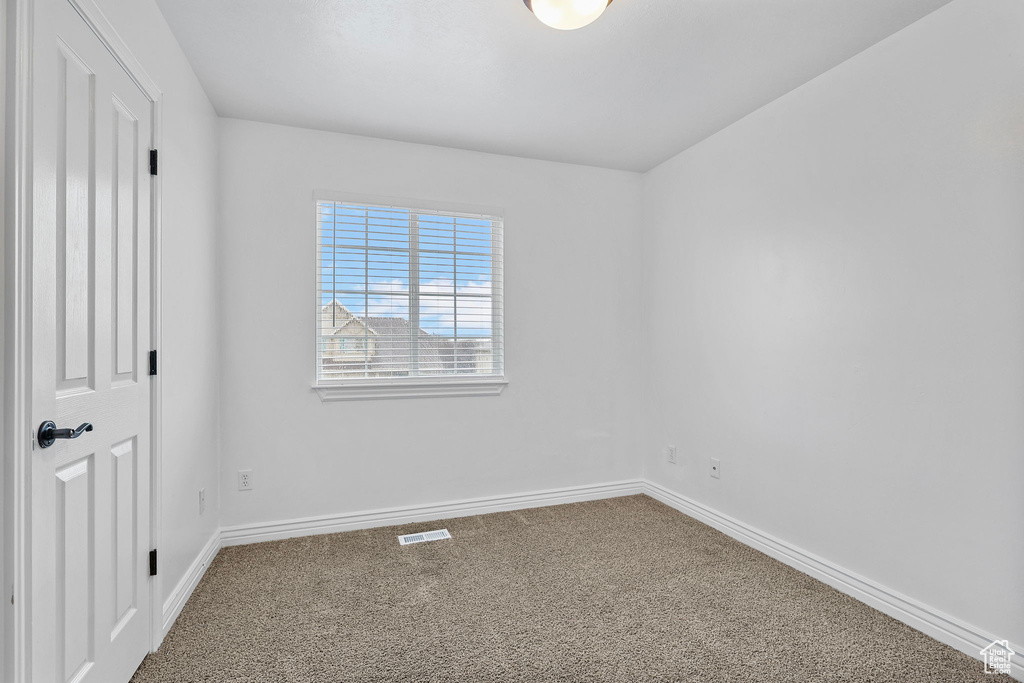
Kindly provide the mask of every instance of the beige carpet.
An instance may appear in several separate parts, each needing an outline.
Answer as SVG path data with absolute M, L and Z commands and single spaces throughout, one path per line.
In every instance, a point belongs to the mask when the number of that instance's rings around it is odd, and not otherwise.
M 1012 679 L 986 675 L 978 662 L 858 602 L 645 496 L 623 498 L 229 548 L 221 550 L 158 653 L 147 657 L 133 683 L 343 682 L 347 681 L 500 682 L 582 681 L 795 682 L 859 681 L 905 683 L 996 683 Z M 455 539 L 400 548 L 395 534 L 448 527 Z

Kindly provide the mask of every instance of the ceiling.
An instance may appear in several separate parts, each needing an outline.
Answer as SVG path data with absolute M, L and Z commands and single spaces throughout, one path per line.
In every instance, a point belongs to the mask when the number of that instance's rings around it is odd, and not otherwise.
M 563 32 L 546 27 L 533 17 L 521 0 L 157 0 L 220 116 L 519 156 L 637 171 L 647 170 L 944 5 L 951 0 L 616 0 L 596 23 L 577 31 Z

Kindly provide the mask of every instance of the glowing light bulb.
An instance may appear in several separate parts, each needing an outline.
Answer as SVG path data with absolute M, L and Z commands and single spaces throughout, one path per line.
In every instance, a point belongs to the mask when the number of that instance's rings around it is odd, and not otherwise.
M 524 0 L 527 5 L 541 22 L 553 28 L 561 30 L 572 30 L 581 28 L 591 23 L 601 16 L 612 0 Z

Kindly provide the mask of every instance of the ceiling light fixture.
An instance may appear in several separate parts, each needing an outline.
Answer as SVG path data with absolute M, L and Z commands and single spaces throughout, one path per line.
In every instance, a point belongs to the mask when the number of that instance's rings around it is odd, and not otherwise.
M 572 30 L 581 28 L 591 23 L 601 16 L 612 0 L 523 0 L 526 5 L 542 23 L 559 30 Z

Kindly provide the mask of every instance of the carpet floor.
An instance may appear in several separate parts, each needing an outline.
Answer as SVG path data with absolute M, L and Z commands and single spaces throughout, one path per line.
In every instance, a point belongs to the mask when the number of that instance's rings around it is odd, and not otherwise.
M 783 682 L 1004 683 L 1013 679 L 983 674 L 983 664 L 644 495 L 227 548 L 218 554 L 158 652 L 146 658 L 132 683 L 543 682 Z M 454 539 L 400 547 L 395 535 L 448 527 Z

